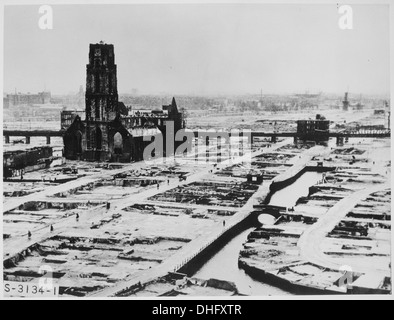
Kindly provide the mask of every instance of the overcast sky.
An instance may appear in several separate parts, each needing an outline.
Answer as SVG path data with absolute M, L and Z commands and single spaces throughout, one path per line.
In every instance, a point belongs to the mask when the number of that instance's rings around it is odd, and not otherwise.
M 368 94 L 389 92 L 389 11 L 387 5 L 353 5 L 354 30 L 341 30 L 338 26 L 339 13 L 336 5 L 269 5 L 265 4 L 233 5 L 226 4 L 212 5 L 158 5 L 53 5 L 53 30 L 41 30 L 38 26 L 38 6 L 6 6 L 4 24 L 4 91 L 37 92 L 46 89 L 55 94 L 77 91 L 81 84 L 85 87 L 89 44 L 103 40 L 114 45 L 116 63 L 118 67 L 118 91 L 125 94 L 136 87 L 141 93 L 198 94 L 229 94 L 252 93 L 270 93 L 320 91 L 341 93 L 347 90 Z

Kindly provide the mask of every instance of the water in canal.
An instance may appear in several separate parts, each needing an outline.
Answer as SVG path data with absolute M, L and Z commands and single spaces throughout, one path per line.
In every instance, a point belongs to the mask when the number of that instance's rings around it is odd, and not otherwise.
M 250 227 L 240 233 L 232 239 L 204 264 L 193 276 L 199 278 L 206 279 L 213 278 L 230 281 L 235 283 L 240 293 L 253 296 L 284 295 L 290 295 L 291 293 L 256 280 L 247 275 L 244 270 L 238 268 L 238 256 L 243 244 L 246 240 L 248 235 L 255 227 Z M 295 203 L 299 197 L 308 195 L 308 189 L 318 181 L 322 179 L 322 174 L 314 172 L 307 172 L 291 185 L 275 193 L 271 199 L 270 204 L 275 205 L 291 207 L 295 205 Z
M 306 172 L 292 184 L 283 189 L 279 191 L 274 193 L 271 198 L 269 204 L 271 205 L 289 207 L 289 208 L 295 206 L 296 202 L 299 198 L 303 196 L 307 196 L 309 192 L 309 187 L 315 184 L 320 180 L 322 180 L 322 173 L 312 172 Z

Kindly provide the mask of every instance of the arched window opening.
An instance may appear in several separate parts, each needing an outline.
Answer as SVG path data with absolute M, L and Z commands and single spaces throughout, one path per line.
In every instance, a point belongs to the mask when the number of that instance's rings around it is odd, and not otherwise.
M 114 134 L 114 150 L 115 154 L 122 154 L 123 146 L 123 139 L 122 135 L 118 132 Z

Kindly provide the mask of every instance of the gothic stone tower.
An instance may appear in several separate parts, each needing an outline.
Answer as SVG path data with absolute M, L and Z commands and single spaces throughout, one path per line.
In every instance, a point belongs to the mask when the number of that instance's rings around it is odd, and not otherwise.
M 132 158 L 134 147 L 134 140 L 132 134 L 123 126 L 121 118 L 121 113 L 125 113 L 125 108 L 124 104 L 118 102 L 117 79 L 116 69 L 114 54 L 114 45 L 101 43 L 95 44 L 90 44 L 89 59 L 86 69 L 85 120 L 83 121 L 78 115 L 73 122 L 63 135 L 64 145 L 64 154 L 67 159 L 75 159 L 91 161 L 105 161 L 130 162 Z
M 103 161 L 108 160 L 110 156 L 109 143 L 109 130 L 108 123 L 119 117 L 116 68 L 113 45 L 100 42 L 99 44 L 90 44 L 89 57 L 89 63 L 87 66 L 85 103 L 86 107 L 86 157 L 92 160 Z
M 103 161 L 126 162 L 142 160 L 145 147 L 150 143 L 142 139 L 151 125 L 157 128 L 163 133 L 163 141 L 175 139 L 171 134 L 166 135 L 165 121 L 173 122 L 174 134 L 180 129 L 184 127 L 183 115 L 178 111 L 175 98 L 170 105 L 163 106 L 163 110 L 156 114 L 127 117 L 128 112 L 124 104 L 118 102 L 117 81 L 117 69 L 114 54 L 114 45 L 101 43 L 95 44 L 90 44 L 89 59 L 86 69 L 85 118 L 84 122 L 78 115 L 63 135 L 64 145 L 64 154 L 67 159 L 75 159 L 91 161 Z M 137 125 L 142 132 L 132 132 Z M 175 151 L 178 145 L 183 142 L 175 142 Z M 168 156 L 172 156 L 173 151 L 168 152 Z M 163 153 L 167 155 L 166 148 Z M 138 126 L 135 121 L 139 122 Z

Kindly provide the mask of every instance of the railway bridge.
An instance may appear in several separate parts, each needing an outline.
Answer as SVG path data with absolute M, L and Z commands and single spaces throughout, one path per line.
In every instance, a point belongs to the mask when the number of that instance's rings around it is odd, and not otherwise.
M 196 130 L 189 132 L 193 132 L 194 136 L 203 138 L 210 137 L 224 137 L 241 136 L 248 137 L 253 142 L 254 137 L 270 137 L 272 142 L 276 142 L 278 137 L 292 137 L 296 139 L 302 138 L 302 134 L 298 132 L 278 132 L 274 131 L 270 132 L 241 130 L 237 131 L 224 131 Z M 328 132 L 328 137 L 337 139 L 337 143 L 341 143 L 346 138 L 390 138 L 391 134 L 390 129 L 367 129 L 359 128 L 361 129 L 343 130 L 333 130 Z M 65 131 L 63 130 L 13 130 L 7 129 L 2 131 L 5 138 L 5 143 L 10 143 L 10 137 L 25 137 L 26 141 L 25 143 L 29 145 L 31 137 L 46 137 L 47 141 L 47 145 L 51 143 L 51 137 L 62 137 Z

